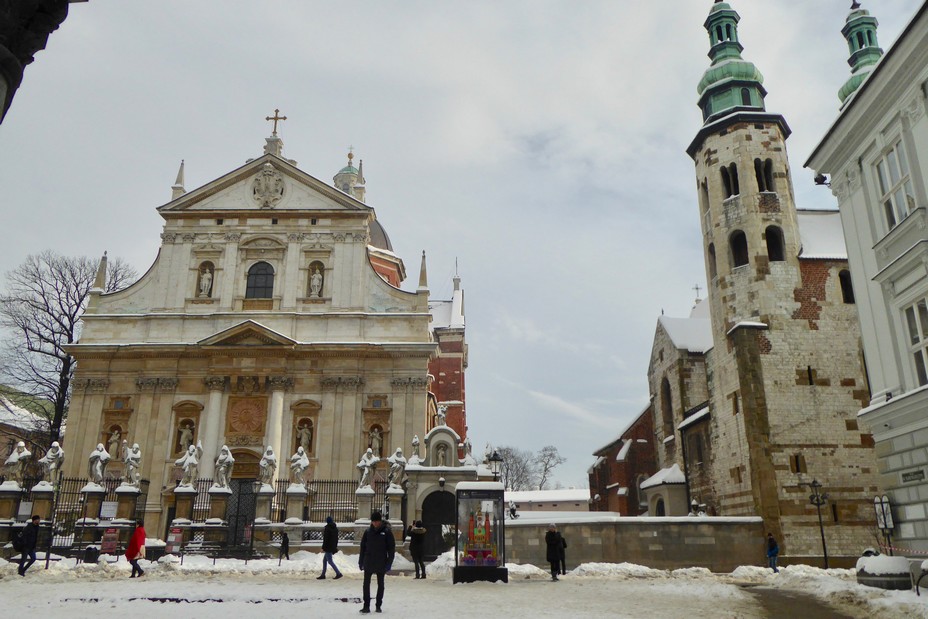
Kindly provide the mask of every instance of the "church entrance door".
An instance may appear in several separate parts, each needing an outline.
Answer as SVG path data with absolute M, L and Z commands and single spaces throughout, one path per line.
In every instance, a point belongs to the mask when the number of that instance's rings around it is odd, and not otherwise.
M 455 527 L 455 496 L 452 492 L 439 491 L 428 495 L 423 502 L 422 515 L 423 525 L 427 530 L 424 542 L 424 551 L 425 559 L 431 561 L 435 559 L 441 554 L 448 550 L 451 546 L 446 540 L 444 533 L 451 531 L 449 538 L 453 538 Z
M 232 493 L 228 505 L 227 519 L 229 527 L 227 541 L 228 546 L 245 545 L 245 531 L 246 525 L 252 525 L 255 519 L 256 499 L 254 492 L 254 479 L 231 479 L 230 486 Z

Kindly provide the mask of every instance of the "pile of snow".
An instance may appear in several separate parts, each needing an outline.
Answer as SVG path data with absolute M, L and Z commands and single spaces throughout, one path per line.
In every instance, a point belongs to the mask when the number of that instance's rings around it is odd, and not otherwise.
M 865 571 L 868 575 L 879 576 L 894 574 L 909 574 L 909 560 L 904 557 L 900 557 L 885 555 L 875 555 L 877 556 L 863 557 L 857 560 L 856 567 L 857 571 Z
M 660 578 L 669 576 L 669 572 L 629 563 L 622 563 L 618 564 L 610 563 L 585 563 L 574 569 L 570 574 L 581 577 L 629 579 L 636 578 Z

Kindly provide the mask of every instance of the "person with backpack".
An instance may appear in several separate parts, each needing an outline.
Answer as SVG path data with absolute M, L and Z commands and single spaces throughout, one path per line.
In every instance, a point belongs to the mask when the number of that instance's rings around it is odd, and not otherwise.
M 778 557 L 779 549 L 777 542 L 772 533 L 768 533 L 767 540 L 767 555 L 769 567 L 773 570 L 774 573 L 778 573 L 777 561 Z
M 322 549 L 324 553 L 323 570 L 321 575 L 316 579 L 326 579 L 326 574 L 327 566 L 331 565 L 336 574 L 335 579 L 342 579 L 342 574 L 334 563 L 333 556 L 338 550 L 338 529 L 332 517 L 328 516 L 326 519 L 326 524 L 323 531 Z
M 145 544 L 147 535 L 141 520 L 139 520 L 135 529 L 131 537 L 125 553 L 125 556 L 132 566 L 132 572 L 130 578 L 142 577 L 145 573 L 139 565 L 138 561 L 145 558 Z
M 424 528 L 421 520 L 418 520 L 408 527 L 408 535 L 410 539 L 409 546 L 409 551 L 415 565 L 416 574 L 415 579 L 426 579 L 426 570 L 424 562 L 424 543 L 427 530 Z
M 38 534 L 41 517 L 38 515 L 33 515 L 30 521 L 18 535 L 17 540 L 19 543 L 14 545 L 14 550 L 18 550 L 21 554 L 20 564 L 18 570 L 19 575 L 24 577 L 27 571 L 36 560 L 36 551 L 38 540 Z

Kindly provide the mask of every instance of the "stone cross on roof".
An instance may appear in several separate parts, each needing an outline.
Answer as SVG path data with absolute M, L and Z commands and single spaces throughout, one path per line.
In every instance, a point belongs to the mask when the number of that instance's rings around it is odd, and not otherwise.
M 279 116 L 279 109 L 275 109 L 275 113 L 273 117 L 266 117 L 266 121 L 272 121 L 274 122 L 272 134 L 273 136 L 277 136 L 277 127 L 278 121 L 287 120 L 287 116 Z

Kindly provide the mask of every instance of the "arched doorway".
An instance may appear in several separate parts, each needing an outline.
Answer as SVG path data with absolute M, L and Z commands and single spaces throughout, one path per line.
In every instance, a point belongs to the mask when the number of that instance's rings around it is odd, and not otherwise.
M 451 547 L 443 535 L 449 526 L 453 534 L 455 522 L 455 497 L 453 493 L 442 490 L 428 495 L 423 502 L 422 513 L 423 526 L 427 529 L 424 545 L 425 560 L 432 561 Z

